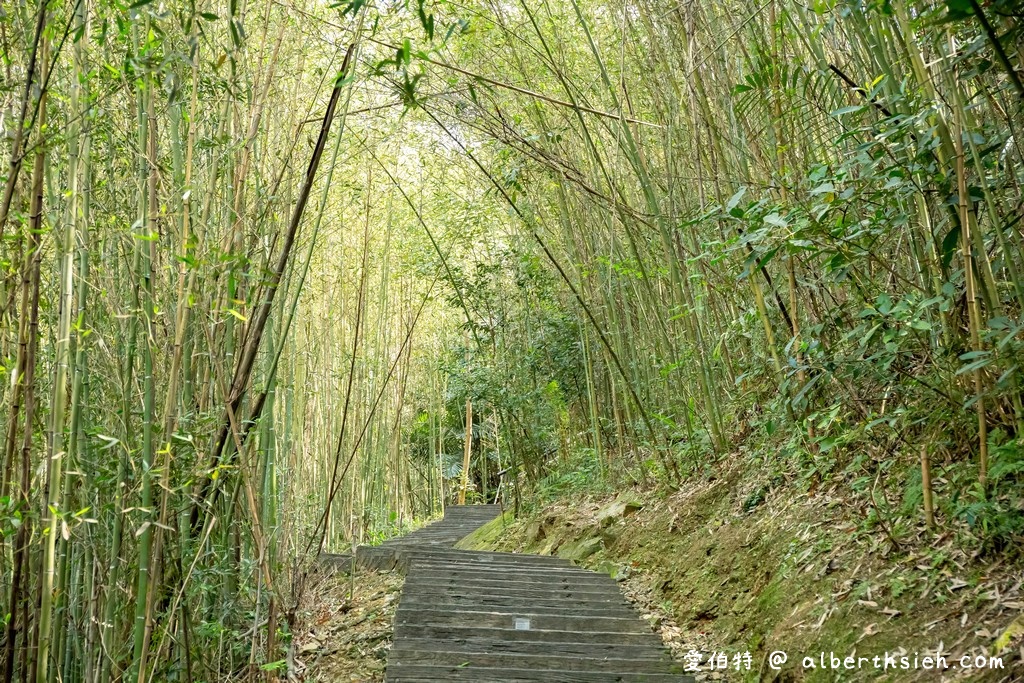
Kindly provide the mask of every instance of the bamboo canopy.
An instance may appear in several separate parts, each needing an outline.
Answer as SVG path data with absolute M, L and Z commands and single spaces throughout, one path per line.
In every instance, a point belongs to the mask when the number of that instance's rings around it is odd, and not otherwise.
M 557 495 L 640 486 L 668 492 L 744 458 L 759 458 L 772 477 L 813 491 L 823 482 L 869 499 L 884 482 L 929 529 L 970 530 L 980 551 L 1016 547 L 1020 529 L 1024 269 L 1021 13 L 1014 2 L 559 0 L 505 2 L 139 2 L 2 0 L 0 263 L 0 414 L 4 415 L 0 464 L 0 683 L 273 679 L 287 674 L 295 607 L 320 554 L 380 541 L 469 498 L 522 510 Z

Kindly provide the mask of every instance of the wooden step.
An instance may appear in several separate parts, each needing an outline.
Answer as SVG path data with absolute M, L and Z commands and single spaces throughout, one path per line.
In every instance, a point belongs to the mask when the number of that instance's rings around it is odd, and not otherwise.
M 598 672 L 563 669 L 535 670 L 503 667 L 497 668 L 468 666 L 404 664 L 387 667 L 386 678 L 387 683 L 437 683 L 441 681 L 471 681 L 475 683 L 693 683 L 694 678 L 679 674 L 619 672 Z
M 436 642 L 426 644 L 434 646 L 419 650 L 411 650 L 404 647 L 393 649 L 389 655 L 389 664 L 400 667 L 405 663 L 434 666 L 447 665 L 513 669 L 522 668 L 533 670 L 561 670 L 571 666 L 575 671 L 650 673 L 664 674 L 679 673 L 682 667 L 666 659 L 623 659 L 615 658 L 618 653 L 605 653 L 591 652 L 571 655 L 540 652 L 497 653 L 492 651 L 471 652 L 438 650 L 444 644 Z

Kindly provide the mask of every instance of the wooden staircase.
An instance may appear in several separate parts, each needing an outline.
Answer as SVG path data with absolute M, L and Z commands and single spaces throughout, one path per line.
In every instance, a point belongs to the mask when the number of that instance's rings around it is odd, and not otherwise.
M 408 573 L 396 613 L 393 645 L 387 662 L 386 679 L 389 683 L 437 681 L 586 683 L 593 682 L 681 682 L 694 680 L 680 673 L 681 666 L 671 660 L 658 638 L 623 598 L 616 583 L 609 576 L 579 568 L 564 559 L 519 554 L 453 550 L 455 542 L 498 514 L 495 506 L 450 506 L 443 520 L 371 549 L 359 548 L 356 557 L 361 566 L 378 569 L 399 569 Z

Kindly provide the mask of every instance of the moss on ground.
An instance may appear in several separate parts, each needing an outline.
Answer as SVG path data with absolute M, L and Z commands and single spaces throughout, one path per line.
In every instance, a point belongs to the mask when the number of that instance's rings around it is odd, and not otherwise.
M 456 545 L 456 549 L 469 550 L 488 549 L 497 544 L 506 532 L 507 528 L 514 520 L 514 516 L 509 510 L 505 512 L 481 527 L 468 536 L 459 541 Z

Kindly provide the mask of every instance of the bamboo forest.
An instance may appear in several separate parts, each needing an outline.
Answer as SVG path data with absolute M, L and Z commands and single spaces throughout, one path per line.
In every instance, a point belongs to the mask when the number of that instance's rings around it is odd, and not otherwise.
M 0 683 L 316 681 L 384 680 L 427 680 L 986 680 L 1024 681 L 1024 83 L 1024 4 L 1007 0 L 0 0 L 0 437 Z M 471 639 L 492 664 L 440 657 L 412 667 L 403 623 L 444 605 L 414 607 L 413 580 L 463 556 L 508 563 L 525 554 L 557 557 L 565 576 L 607 581 L 674 673 L 557 674 L 553 650 L 585 658 L 567 645 L 524 656 L 515 675 L 497 673 L 504 656 Z M 355 560 L 424 537 L 433 549 L 403 576 Z M 902 652 L 912 666 L 836 671 L 829 658 Z M 458 552 L 434 538 L 462 509 L 474 548 Z M 514 629 L 586 630 L 538 605 Z M 948 671 L 924 670 L 925 654 L 950 656 Z M 541 569 L 518 570 L 504 600 Z M 458 616 L 468 630 L 497 607 Z

